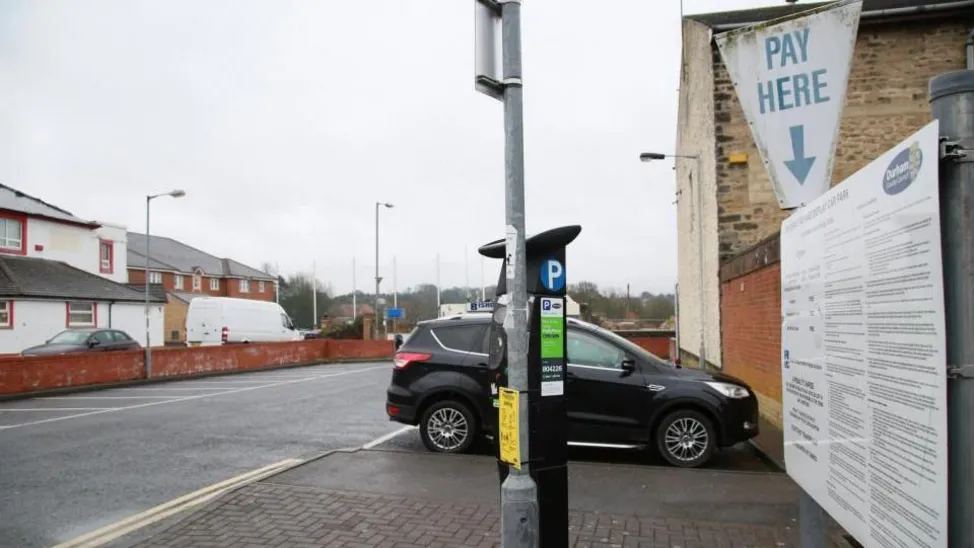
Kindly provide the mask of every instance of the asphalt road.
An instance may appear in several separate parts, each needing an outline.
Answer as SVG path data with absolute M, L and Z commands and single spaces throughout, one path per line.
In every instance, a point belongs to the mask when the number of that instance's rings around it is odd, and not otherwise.
M 310 458 L 330 449 L 359 447 L 398 429 L 384 414 L 384 394 L 391 374 L 388 362 L 315 366 L 138 386 L 0 403 L 0 547 L 53 546 L 215 483 L 287 459 Z
M 69 395 L 0 402 L 0 547 L 51 547 L 89 533 L 118 527 L 120 521 L 200 490 L 271 465 L 295 463 L 333 449 L 367 449 L 426 453 L 416 429 L 389 422 L 383 410 L 391 366 L 388 362 L 313 366 L 75 393 Z M 660 460 L 638 451 L 596 451 L 589 449 L 570 449 L 571 460 L 618 464 L 661 465 Z M 718 469 L 760 471 L 772 470 L 747 444 L 720 453 L 710 467 Z M 491 454 L 486 442 L 479 449 L 480 454 Z

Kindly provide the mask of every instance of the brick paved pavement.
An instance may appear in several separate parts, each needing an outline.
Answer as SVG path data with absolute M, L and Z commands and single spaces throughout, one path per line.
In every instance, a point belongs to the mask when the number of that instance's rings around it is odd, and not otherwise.
M 389 547 L 498 547 L 499 514 L 496 505 L 414 498 L 398 495 L 372 494 L 261 482 L 247 486 L 226 495 L 139 545 L 143 548 L 199 547 L 204 548 L 229 547 Z M 790 527 L 656 518 L 649 516 L 576 511 L 571 513 L 571 546 L 578 547 L 755 548 L 797 547 L 796 531 Z M 835 546 L 846 546 L 836 538 Z

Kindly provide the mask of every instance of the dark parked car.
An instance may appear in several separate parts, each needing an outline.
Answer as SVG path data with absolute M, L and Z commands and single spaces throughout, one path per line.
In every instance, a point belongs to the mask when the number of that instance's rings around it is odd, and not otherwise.
M 752 390 L 741 380 L 725 375 L 680 367 L 655 356 L 630 341 L 600 327 L 570 318 L 567 323 L 567 367 L 565 390 L 570 445 L 626 449 L 654 448 L 671 464 L 682 467 L 700 467 L 711 458 L 716 449 L 750 439 L 758 434 L 758 403 Z M 465 315 L 421 322 L 396 351 L 391 384 L 388 388 L 386 410 L 391 420 L 420 427 L 421 440 L 429 450 L 439 452 L 463 452 L 469 449 L 480 435 L 490 437 L 496 411 L 493 407 L 494 373 L 488 366 L 488 350 L 493 339 L 500 336 L 503 307 L 491 315 Z
M 111 351 L 130 350 L 142 348 L 138 342 L 122 331 L 113 329 L 89 328 L 87 329 L 68 329 L 56 335 L 44 344 L 25 349 L 21 354 L 27 356 L 58 355 L 62 354 Z

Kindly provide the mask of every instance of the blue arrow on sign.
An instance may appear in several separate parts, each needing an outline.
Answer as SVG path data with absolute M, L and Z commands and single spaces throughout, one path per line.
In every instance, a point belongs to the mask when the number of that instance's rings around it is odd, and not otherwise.
M 812 167 L 816 158 L 815 156 L 806 157 L 804 146 L 804 125 L 797 125 L 789 127 L 794 160 L 789 160 L 784 162 L 788 168 L 801 185 L 804 183 Z

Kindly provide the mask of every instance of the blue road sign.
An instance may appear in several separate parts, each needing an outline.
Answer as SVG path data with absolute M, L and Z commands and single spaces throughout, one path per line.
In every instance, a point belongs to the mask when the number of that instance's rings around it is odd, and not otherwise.
M 387 310 L 387 317 L 390 319 L 400 319 L 404 317 L 404 309 L 398 308 L 391 308 Z
M 565 284 L 565 271 L 563 265 L 555 259 L 548 259 L 542 264 L 540 274 L 541 280 L 544 287 L 549 291 L 554 292 L 562 290 Z

